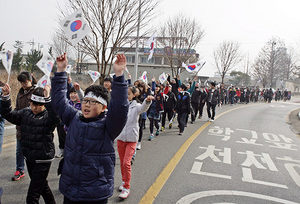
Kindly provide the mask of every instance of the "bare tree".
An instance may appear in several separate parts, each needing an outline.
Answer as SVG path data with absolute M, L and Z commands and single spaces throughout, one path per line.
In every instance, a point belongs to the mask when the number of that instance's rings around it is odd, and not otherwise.
M 52 43 L 51 45 L 54 56 L 58 56 L 65 52 L 69 54 L 67 55 L 70 56 L 70 52 L 72 47 L 70 43 L 69 43 L 62 30 L 60 29 L 58 29 L 52 36 Z
M 81 8 L 83 12 L 84 16 L 92 30 L 91 34 L 86 37 L 78 44 L 81 51 L 89 55 L 96 61 L 98 70 L 101 74 L 100 83 L 102 83 L 105 76 L 109 74 L 110 72 L 113 59 L 119 48 L 123 46 L 126 42 L 126 38 L 134 33 L 136 30 L 138 22 L 138 11 L 141 10 L 140 23 L 140 27 L 144 28 L 153 16 L 154 8 L 158 5 L 158 0 L 141 1 L 140 5 L 138 0 L 68 0 L 68 4 L 72 11 Z M 63 15 L 66 15 L 63 10 L 62 11 Z
M 259 83 L 261 83 L 263 86 L 264 89 L 268 83 L 269 77 L 269 68 L 268 70 L 269 64 L 267 60 L 258 58 L 254 63 L 252 67 L 253 69 L 253 75 L 256 80 L 256 84 Z
M 264 86 L 268 85 L 271 87 L 275 87 L 276 80 L 289 80 L 292 75 L 293 71 L 296 67 L 291 52 L 286 48 L 285 43 L 281 40 L 277 38 L 273 38 L 266 43 L 266 44 L 261 50 L 253 65 L 253 75 L 257 79 L 263 79 L 267 82 Z
M 220 75 L 221 75 L 222 83 L 224 82 L 225 75 L 236 65 L 242 60 L 241 56 L 239 52 L 239 47 L 240 47 L 239 43 L 235 42 L 233 42 L 227 41 L 229 42 L 224 41 L 224 42 L 220 44 L 220 45 L 214 52 L 214 58 L 216 66 Z
M 158 32 L 160 37 L 157 38 L 158 44 L 159 46 L 164 48 L 164 53 L 165 59 L 171 67 L 173 76 L 178 74 L 179 69 L 182 65 L 182 62 L 187 63 L 190 61 L 195 61 L 197 60 L 195 48 L 196 46 L 204 36 L 204 31 L 200 25 L 195 19 L 191 19 L 181 14 L 169 19 L 163 26 L 161 26 Z

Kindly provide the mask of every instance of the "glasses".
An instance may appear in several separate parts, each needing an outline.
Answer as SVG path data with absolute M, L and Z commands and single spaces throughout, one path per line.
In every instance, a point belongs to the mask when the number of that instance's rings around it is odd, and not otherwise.
M 86 104 L 89 103 L 91 105 L 101 104 L 101 103 L 95 100 L 83 99 L 82 102 L 82 104 Z

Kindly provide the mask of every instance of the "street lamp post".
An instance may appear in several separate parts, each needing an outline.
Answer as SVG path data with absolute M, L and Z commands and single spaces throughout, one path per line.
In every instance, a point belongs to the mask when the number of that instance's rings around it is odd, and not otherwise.
M 270 88 L 274 87 L 273 86 L 273 82 L 274 68 L 274 47 L 276 44 L 277 43 L 273 41 L 272 43 L 271 54 L 271 66 L 270 81 Z
M 141 0 L 139 0 L 139 4 L 138 17 L 137 32 L 136 46 L 135 53 L 135 60 L 134 71 L 135 69 L 134 76 L 134 81 L 135 81 L 139 78 L 137 77 L 138 69 L 138 53 L 139 41 L 139 37 L 140 21 L 141 5 Z

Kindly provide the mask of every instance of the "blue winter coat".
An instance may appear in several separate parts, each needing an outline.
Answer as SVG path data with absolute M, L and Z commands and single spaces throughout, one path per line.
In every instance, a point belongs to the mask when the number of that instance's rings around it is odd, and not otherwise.
M 75 109 L 68 103 L 65 93 L 67 89 L 66 85 L 67 77 L 66 72 L 58 72 L 52 79 L 52 101 L 53 107 L 64 122 L 69 128 L 66 138 L 64 153 L 64 162 L 59 187 L 60 192 L 66 197 L 73 201 L 96 201 L 105 199 L 112 196 L 114 188 L 115 153 L 113 145 L 114 139 L 119 135 L 126 123 L 129 105 L 127 97 L 128 93 L 127 84 L 125 81 L 124 76 L 114 77 L 112 85 L 111 100 L 109 104 L 107 114 L 103 113 L 95 118 L 89 119 L 85 119 L 79 111 Z

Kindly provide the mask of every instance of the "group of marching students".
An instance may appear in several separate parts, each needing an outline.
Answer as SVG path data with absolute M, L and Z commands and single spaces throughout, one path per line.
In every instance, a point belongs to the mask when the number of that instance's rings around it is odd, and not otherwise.
M 137 150 L 141 150 L 141 142 L 147 118 L 149 120 L 149 128 L 150 132 L 148 140 L 152 140 L 167 128 L 171 129 L 174 119 L 177 118 L 179 130 L 177 134 L 182 135 L 190 117 L 192 123 L 203 116 L 204 105 L 207 104 L 207 114 L 209 122 L 214 120 L 216 106 L 232 100 L 231 95 L 235 91 L 234 97 L 239 95 L 237 90 L 232 87 L 225 89 L 223 84 L 217 88 L 215 83 L 211 82 L 209 87 L 203 86 L 194 79 L 188 83 L 183 83 L 178 76 L 173 78 L 168 75 L 167 83 L 163 84 L 156 81 L 153 76 L 151 84 L 138 80 L 131 84 L 130 74 L 125 80 L 124 71 L 126 67 L 126 58 L 123 53 L 117 55 L 113 67 L 115 74 L 112 78 L 106 78 L 103 85 L 91 85 L 83 92 L 78 83 L 72 83 L 71 79 L 66 72 L 68 62 L 66 53 L 56 58 L 57 70 L 51 80 L 51 86 L 47 85 L 43 88 L 35 86 L 36 82 L 32 74 L 26 71 L 19 74 L 18 79 L 22 87 L 17 96 L 16 107 L 12 109 L 10 96 L 11 90 L 8 84 L 2 85 L 1 102 L 1 122 L 5 119 L 17 126 L 16 171 L 11 180 L 16 181 L 25 176 L 24 167 L 26 162 L 30 182 L 25 203 L 38 203 L 41 195 L 47 204 L 56 203 L 47 180 L 52 160 L 56 157 L 61 159 L 57 171 L 60 176 L 59 189 L 63 195 L 65 204 L 73 203 L 80 204 L 107 203 L 109 197 L 113 196 L 114 186 L 115 156 L 114 141 L 117 140 L 117 150 L 119 155 L 122 181 L 118 181 L 119 198 L 126 199 L 130 193 L 131 166 Z M 54 133 L 56 127 L 59 139 L 59 151 L 55 156 Z M 4 122 L 0 124 L 3 130 Z
M 240 88 L 238 87 L 232 86 L 232 85 L 227 88 L 225 88 L 223 82 L 219 88 L 220 92 L 220 103 L 224 105 L 225 104 L 231 104 L 231 105 L 239 103 L 244 103 L 248 104 L 250 102 L 264 101 L 265 102 L 271 103 L 274 98 L 276 102 L 277 101 L 283 100 L 284 102 L 291 99 L 291 92 L 286 89 L 285 90 L 281 90 L 278 88 L 275 92 L 272 88 L 266 89 L 260 89 L 257 87 L 252 88 L 246 87 L 241 86 Z

